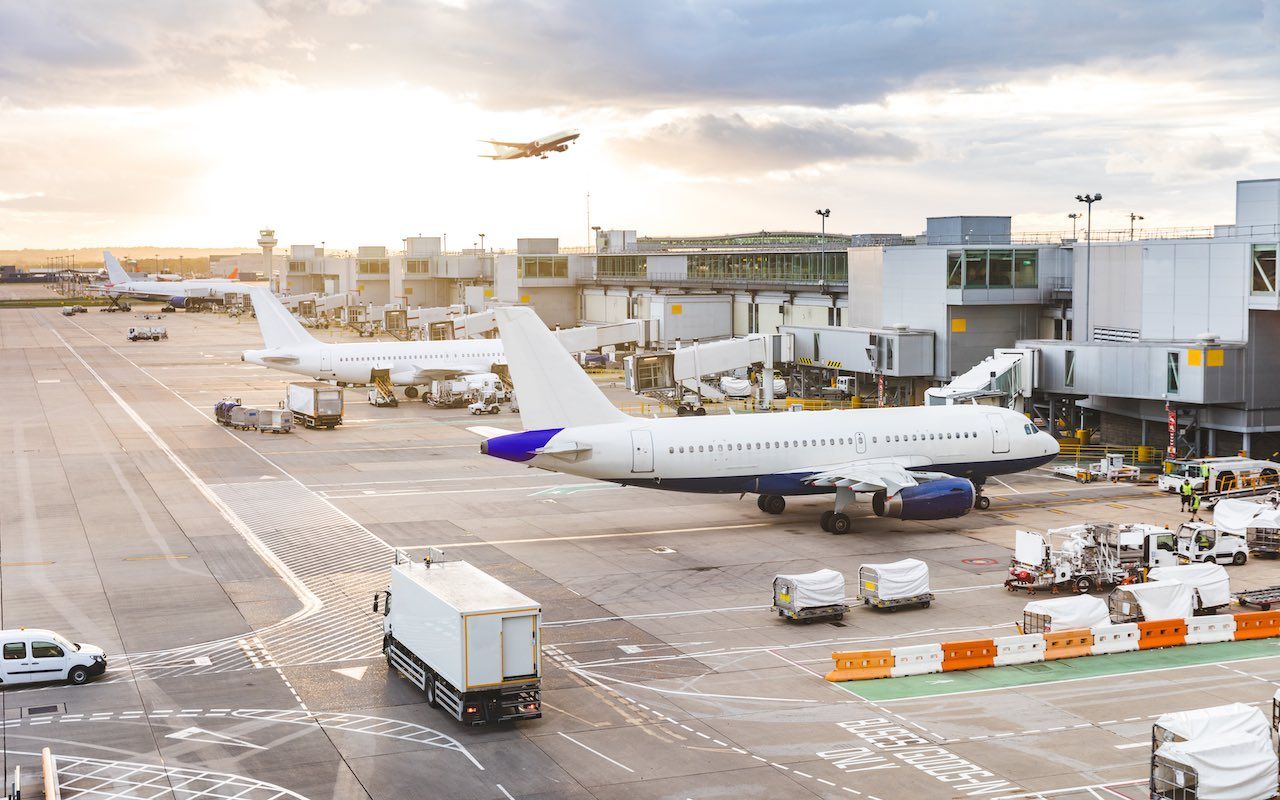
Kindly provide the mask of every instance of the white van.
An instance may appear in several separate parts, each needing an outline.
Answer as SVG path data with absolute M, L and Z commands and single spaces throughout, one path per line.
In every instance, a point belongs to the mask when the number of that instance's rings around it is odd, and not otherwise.
M 106 669 L 106 658 L 103 650 L 95 645 L 73 643 L 55 632 L 41 629 L 0 630 L 0 683 L 7 685 L 63 680 L 75 685 L 85 684 L 91 677 L 102 675 Z

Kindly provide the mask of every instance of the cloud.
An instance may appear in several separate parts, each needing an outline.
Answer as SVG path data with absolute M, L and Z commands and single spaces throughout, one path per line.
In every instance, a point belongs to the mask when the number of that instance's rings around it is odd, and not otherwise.
M 720 174 L 756 174 L 779 170 L 792 170 L 820 164 L 856 161 L 904 161 L 916 158 L 921 150 L 916 143 L 894 133 L 870 131 L 834 121 L 791 123 L 774 120 L 749 121 L 741 114 L 735 113 L 722 116 L 710 114 L 672 121 L 650 129 L 643 136 L 620 140 L 615 146 L 625 158 L 691 173 Z
M 615 2 L 592 0 L 476 0 L 468 2 L 329 0 L 209 0 L 196 4 L 120 0 L 101 4 L 11 3 L 0 5 L 0 94 L 26 106 L 75 102 L 179 102 L 197 92 L 238 86 L 232 65 L 251 61 L 270 74 L 288 74 L 301 86 L 343 88 L 384 82 L 429 87 L 496 109 L 619 105 L 640 106 L 788 104 L 827 107 L 874 102 L 908 86 L 980 87 L 1037 71 L 1074 70 L 1098 64 L 1175 73 L 1216 70 L 1273 75 L 1274 6 L 1250 3 L 1210 4 L 1189 1 L 1122 5 L 1096 0 L 1065 4 L 899 2 L 888 0 L 770 3 L 754 0 Z M 313 45 L 304 50 L 289 45 L 299 40 Z

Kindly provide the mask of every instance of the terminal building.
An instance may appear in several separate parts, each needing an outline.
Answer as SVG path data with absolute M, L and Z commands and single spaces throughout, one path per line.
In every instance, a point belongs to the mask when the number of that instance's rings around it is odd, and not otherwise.
M 399 253 L 374 245 L 335 255 L 316 245 L 292 245 L 276 284 L 288 293 L 353 293 L 360 303 L 417 307 L 464 305 L 477 312 L 492 304 L 530 304 L 551 327 L 616 324 L 630 319 L 653 320 L 651 346 L 670 348 L 752 334 L 791 333 L 800 388 L 805 393 L 848 380 L 859 395 L 897 404 L 919 404 L 948 384 L 975 384 L 984 402 L 1002 402 L 1020 381 L 1027 407 L 1075 426 L 1099 428 L 1105 443 L 1166 445 L 1169 412 L 1177 418 L 1179 453 L 1268 455 L 1280 449 L 1280 388 L 1274 380 L 1280 334 L 1280 283 L 1275 270 L 1280 232 L 1280 179 L 1238 182 L 1235 223 L 1204 229 L 1164 232 L 1120 231 L 1038 234 L 1014 233 L 1009 216 L 930 216 L 919 234 L 826 234 L 774 231 L 703 237 L 641 237 L 633 229 L 597 230 L 589 248 L 565 248 L 554 238 L 521 238 L 512 251 L 475 248 L 447 252 L 440 237 L 409 237 Z M 1002 348 L 1030 352 L 1016 379 L 1003 371 L 1017 356 L 989 361 Z

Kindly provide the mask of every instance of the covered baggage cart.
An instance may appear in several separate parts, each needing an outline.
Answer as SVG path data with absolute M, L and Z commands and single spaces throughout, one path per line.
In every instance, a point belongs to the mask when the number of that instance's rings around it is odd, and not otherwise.
M 293 421 L 293 414 L 289 409 L 276 408 L 272 409 L 260 409 L 257 418 L 257 428 L 259 432 L 286 433 L 291 432 Z
M 1228 574 L 1222 565 L 1206 563 L 1194 563 L 1181 565 L 1156 567 L 1148 571 L 1149 581 L 1174 581 L 1185 584 L 1194 591 L 1194 603 L 1193 610 L 1195 614 L 1213 614 L 1230 604 L 1231 594 Z
M 1194 615 L 1194 592 L 1188 585 L 1172 580 L 1157 580 L 1143 583 L 1130 584 L 1118 587 L 1112 591 L 1107 600 L 1112 622 L 1116 624 L 1149 620 L 1186 619 Z
M 848 610 L 844 602 L 845 592 L 845 580 L 843 574 L 835 570 L 823 569 L 811 573 L 783 575 L 776 575 L 773 584 L 774 596 L 773 607 L 780 616 L 788 619 L 809 621 L 827 618 L 841 619 Z
M 1239 733 L 1254 737 L 1268 738 L 1270 734 L 1267 720 L 1261 711 L 1254 707 L 1240 703 L 1233 703 L 1215 707 L 1168 713 L 1158 718 L 1152 728 L 1152 744 L 1153 752 L 1166 742 L 1193 740 L 1202 737 L 1221 737 Z
M 1109 623 L 1110 617 L 1107 602 L 1100 598 L 1090 595 L 1075 595 L 1028 602 L 1024 608 L 1021 632 L 1026 634 L 1091 628 L 1095 625 Z
M 1262 737 L 1234 733 L 1224 736 L 1206 736 L 1186 741 L 1166 742 L 1153 752 L 1150 775 L 1150 797 L 1160 800 L 1270 800 L 1277 795 L 1277 756 L 1272 747 L 1270 736 Z
M 895 609 L 899 607 L 916 605 L 928 608 L 934 596 L 930 591 L 928 566 L 918 559 L 904 559 L 896 562 L 880 564 L 863 564 L 859 570 L 859 595 L 864 605 Z
M 1255 556 L 1273 558 L 1280 556 L 1280 511 L 1269 506 L 1249 520 L 1245 529 L 1246 543 L 1248 551 Z M 1215 512 L 1215 521 L 1217 516 Z

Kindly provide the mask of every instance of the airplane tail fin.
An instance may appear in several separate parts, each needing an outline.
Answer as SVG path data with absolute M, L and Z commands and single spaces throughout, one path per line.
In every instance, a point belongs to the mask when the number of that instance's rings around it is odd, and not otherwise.
M 269 348 L 312 343 L 316 341 L 309 333 L 269 290 L 263 287 L 252 287 L 249 292 L 265 345 Z
M 239 269 L 240 268 L 236 267 L 229 273 L 228 278 L 231 280 L 238 280 L 239 276 Z
M 110 282 L 113 284 L 121 284 L 129 282 L 130 278 L 115 256 L 108 251 L 103 251 L 104 261 Z
M 531 430 L 621 422 L 630 418 L 612 404 L 531 309 L 522 307 L 499 307 L 494 310 L 507 363 L 516 390 L 523 428 Z

